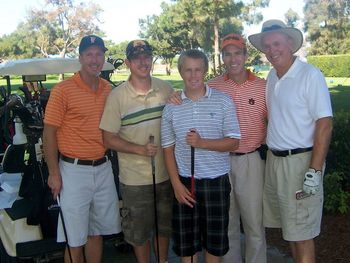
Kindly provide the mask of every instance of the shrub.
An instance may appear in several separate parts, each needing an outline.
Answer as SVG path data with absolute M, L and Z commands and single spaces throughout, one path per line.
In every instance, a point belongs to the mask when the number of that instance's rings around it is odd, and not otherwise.
M 312 64 L 321 70 L 326 77 L 345 77 L 350 75 L 350 56 L 349 54 L 346 54 L 342 55 L 332 55 L 308 56 L 307 59 L 310 64 Z
M 326 170 L 324 180 L 324 206 L 325 212 L 332 213 L 340 212 L 344 214 L 349 211 L 350 206 L 349 202 L 350 192 L 350 142 L 349 138 L 350 134 L 350 113 L 341 111 L 335 114 L 333 120 L 333 131 L 332 138 L 327 157 Z
M 326 173 L 330 173 L 337 172 L 341 173 L 344 178 L 343 183 L 343 187 L 349 191 L 350 191 L 350 138 L 349 140 L 350 132 L 350 113 L 342 111 L 335 114 L 333 120 L 333 132 L 328 154 L 327 158 Z
M 349 201 L 350 193 L 342 189 L 342 185 L 343 177 L 342 173 L 334 172 L 325 175 L 324 180 L 324 208 L 326 213 L 335 213 L 339 212 L 343 215 L 349 211 Z

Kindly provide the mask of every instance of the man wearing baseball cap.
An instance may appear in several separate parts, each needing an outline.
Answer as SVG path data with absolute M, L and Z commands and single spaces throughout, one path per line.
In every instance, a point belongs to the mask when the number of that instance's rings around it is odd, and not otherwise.
M 232 189 L 231 193 L 230 208 L 229 234 L 230 250 L 223 258 L 223 262 L 242 262 L 242 254 L 240 244 L 240 217 L 243 225 L 245 236 L 245 262 L 250 263 L 258 262 L 262 263 L 266 262 L 266 248 L 265 233 L 262 221 L 262 199 L 264 176 L 265 163 L 258 152 L 265 141 L 266 131 L 266 119 L 265 88 L 266 82 L 253 74 L 250 70 L 245 68 L 245 63 L 248 57 L 246 44 L 244 39 L 241 35 L 235 34 L 228 34 L 222 38 L 221 46 L 222 58 L 226 68 L 226 72 L 220 76 L 208 81 L 209 86 L 225 93 L 230 96 L 235 104 L 241 133 L 241 139 L 239 144 L 239 148 L 231 152 L 230 162 L 231 166 L 230 178 Z
M 147 41 L 141 39 L 132 41 L 127 45 L 125 62 L 131 72 L 128 80 L 112 91 L 107 100 L 100 126 L 103 131 L 104 142 L 107 147 L 117 151 L 120 171 L 119 175 L 123 202 L 122 217 L 122 227 L 125 240 L 132 245 L 138 262 L 151 262 L 151 241 L 155 248 L 159 247 L 159 253 L 156 252 L 157 262 L 163 263 L 167 261 L 169 238 L 171 234 L 172 202 L 173 195 L 170 181 L 164 164 L 163 153 L 159 148 L 160 142 L 160 123 L 163 109 L 168 98 L 172 91 L 171 85 L 162 80 L 152 77 L 150 73 L 153 65 L 152 57 L 153 49 Z M 153 184 L 153 175 L 155 179 L 155 184 Z M 154 188 L 156 193 L 156 199 L 154 193 Z M 159 235 L 156 237 L 157 229 Z
M 45 113 L 43 134 L 45 158 L 47 162 L 49 171 L 48 184 L 55 198 L 60 194 L 60 204 L 66 229 L 67 238 L 65 237 L 62 224 L 63 218 L 59 219 L 57 234 L 57 242 L 66 242 L 70 249 L 72 262 L 83 262 L 84 258 L 83 251 L 88 262 L 101 262 L 103 246 L 102 235 L 109 235 L 121 232 L 119 212 L 119 205 L 111 163 L 105 153 L 106 149 L 103 143 L 102 132 L 99 128 L 100 120 L 107 96 L 110 92 L 111 88 L 108 82 L 99 76 L 105 61 L 105 54 L 106 48 L 102 39 L 94 34 L 82 38 L 79 47 L 79 59 L 81 66 L 81 70 L 70 78 L 59 83 L 52 89 Z M 70 262 L 68 250 L 65 256 L 65 262 Z
M 281 20 L 269 20 L 263 23 L 261 32 L 250 36 L 249 39 L 253 46 L 265 54 L 267 58 L 273 66 L 267 78 L 267 104 L 268 114 L 267 143 L 269 150 L 267 154 L 266 173 L 263 200 L 264 212 L 263 219 L 265 227 L 282 228 L 283 238 L 289 242 L 295 263 L 315 263 L 315 257 L 314 238 L 319 235 L 322 215 L 323 197 L 323 175 L 326 157 L 332 133 L 332 111 L 329 92 L 323 75 L 320 70 L 307 63 L 303 62 L 293 54 L 301 48 L 303 41 L 303 36 L 301 31 L 295 28 L 287 27 Z

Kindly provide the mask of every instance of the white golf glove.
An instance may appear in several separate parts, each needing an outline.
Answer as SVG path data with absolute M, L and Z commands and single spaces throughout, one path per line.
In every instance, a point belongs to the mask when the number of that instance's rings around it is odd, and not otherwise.
M 306 172 L 304 176 L 303 191 L 308 194 L 315 194 L 319 191 L 319 187 L 321 180 L 322 172 L 320 171 L 316 171 L 315 169 L 311 168 L 309 168 L 308 172 Z

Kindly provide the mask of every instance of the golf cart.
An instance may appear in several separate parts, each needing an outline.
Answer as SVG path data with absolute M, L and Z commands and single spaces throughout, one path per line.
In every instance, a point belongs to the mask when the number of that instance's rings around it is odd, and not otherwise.
M 57 203 L 53 200 L 47 184 L 48 170 L 42 152 L 43 115 L 50 91 L 44 87 L 43 82 L 46 81 L 47 74 L 75 73 L 81 68 L 78 59 L 60 58 L 47 58 L 43 59 L 27 59 L 0 63 L 0 74 L 6 82 L 6 87 L 0 87 L 0 116 L 1 120 L 0 151 L 0 263 L 24 262 L 31 260 L 30 262 L 49 262 L 52 258 L 62 257 L 65 243 L 56 243 L 56 230 L 59 209 Z M 105 78 L 109 79 L 117 64 L 119 66 L 123 63 L 119 60 L 114 63 L 105 62 L 103 69 Z M 23 84 L 17 91 L 12 90 L 11 79 L 15 76 L 22 76 Z

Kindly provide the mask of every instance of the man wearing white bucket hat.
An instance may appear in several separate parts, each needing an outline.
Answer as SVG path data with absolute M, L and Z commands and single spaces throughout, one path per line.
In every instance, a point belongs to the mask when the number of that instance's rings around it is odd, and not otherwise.
M 314 238 L 319 235 L 322 214 L 323 198 L 322 180 L 325 164 L 325 160 L 330 141 L 332 129 L 332 111 L 329 93 L 324 77 L 319 69 L 307 63 L 303 62 L 294 55 L 302 46 L 303 36 L 300 30 L 286 26 L 281 20 L 268 20 L 263 24 L 261 33 L 251 35 L 248 38 L 252 45 L 265 54 L 267 58 L 274 67 L 269 73 L 267 80 L 267 89 L 266 93 L 268 116 L 267 144 L 269 148 L 267 156 L 266 170 L 263 200 L 264 214 L 263 219 L 265 227 L 277 227 L 282 228 L 283 238 L 289 241 L 294 261 L 298 263 L 315 262 Z

